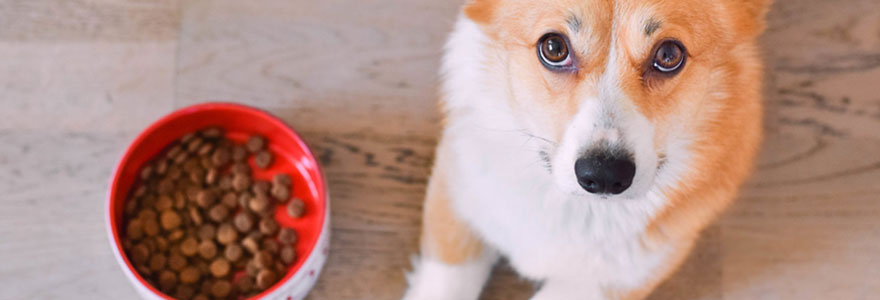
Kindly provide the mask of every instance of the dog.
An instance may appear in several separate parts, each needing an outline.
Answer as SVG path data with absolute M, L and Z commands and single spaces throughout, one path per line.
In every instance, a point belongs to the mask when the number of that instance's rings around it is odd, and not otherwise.
M 403 300 L 477 300 L 495 262 L 503 255 L 522 277 L 540 283 L 532 300 L 569 299 L 643 299 L 682 263 L 701 232 L 737 195 L 737 191 L 750 172 L 762 138 L 762 66 L 756 39 L 763 30 L 770 0 L 472 0 L 464 5 L 446 46 L 441 68 L 442 81 L 441 95 L 445 121 L 426 195 L 420 246 Z

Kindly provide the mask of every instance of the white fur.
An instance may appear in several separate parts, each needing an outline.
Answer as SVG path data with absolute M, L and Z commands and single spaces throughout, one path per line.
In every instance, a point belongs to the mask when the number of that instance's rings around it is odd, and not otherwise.
M 486 243 L 508 258 L 516 270 L 523 276 L 544 283 L 532 300 L 569 299 L 605 300 L 604 291 L 610 288 L 641 288 L 675 248 L 646 249 L 639 240 L 643 230 L 664 204 L 663 189 L 674 184 L 688 166 L 687 139 L 676 137 L 676 144 L 667 145 L 667 162 L 659 169 L 653 138 L 653 126 L 633 108 L 617 87 L 619 81 L 611 74 L 600 78 L 599 95 L 594 98 L 585 98 L 557 146 L 523 133 L 523 127 L 508 107 L 506 79 L 497 77 L 499 72 L 487 68 L 486 60 L 506 58 L 483 56 L 488 39 L 473 22 L 461 16 L 448 43 L 443 66 L 445 100 L 449 116 L 439 151 L 454 153 L 438 163 L 447 168 L 449 192 L 454 212 L 478 233 Z M 573 171 L 574 161 L 588 146 L 599 140 L 625 145 L 633 152 L 637 166 L 637 174 L 632 187 L 623 194 L 611 197 L 590 195 L 577 185 Z M 474 299 L 473 288 L 482 286 L 491 265 L 484 260 L 453 266 L 422 259 L 416 266 L 415 276 L 404 300 L 445 299 L 451 300 Z M 552 148 L 552 175 L 544 168 L 536 152 Z M 607 73 L 612 74 L 616 57 L 611 55 Z
M 402 300 L 444 300 L 448 299 L 467 300 L 477 300 L 482 288 L 488 277 L 492 266 L 499 256 L 493 251 L 485 251 L 480 258 L 458 265 L 449 265 L 429 258 L 423 257 L 414 259 L 414 264 L 416 268 L 407 278 L 410 287 Z

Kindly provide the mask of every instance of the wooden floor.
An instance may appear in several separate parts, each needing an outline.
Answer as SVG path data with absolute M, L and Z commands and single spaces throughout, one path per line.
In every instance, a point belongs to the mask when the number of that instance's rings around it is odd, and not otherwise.
M 404 272 L 416 247 L 423 193 L 440 123 L 435 103 L 441 47 L 462 0 L 330 0 L 312 1 L 166 0 L 162 1 L 54 0 L 0 0 L 0 299 L 129 299 L 137 297 L 113 258 L 105 236 L 103 213 L 108 176 L 124 148 L 145 125 L 176 108 L 208 100 L 238 101 L 271 110 L 303 133 L 324 164 L 331 190 L 333 239 L 330 259 L 310 299 L 398 299 L 404 289 Z M 766 65 L 767 138 L 757 171 L 735 206 L 707 232 L 682 270 L 659 289 L 650 299 L 878 299 L 880 292 L 880 0 L 776 0 L 764 39 Z M 484 299 L 527 299 L 533 287 L 502 265 L 490 283 Z

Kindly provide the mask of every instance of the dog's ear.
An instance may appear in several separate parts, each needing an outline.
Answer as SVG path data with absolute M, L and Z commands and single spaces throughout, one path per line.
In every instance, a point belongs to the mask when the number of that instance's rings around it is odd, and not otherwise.
M 765 29 L 766 23 L 766 15 L 773 1 L 774 0 L 727 0 L 728 4 L 734 14 L 733 19 L 735 28 L 740 36 L 746 38 L 752 38 L 760 34 Z
M 470 19 L 478 24 L 482 25 L 486 25 L 490 23 L 494 17 L 497 5 L 500 0 L 468 0 L 464 7 L 464 14 Z

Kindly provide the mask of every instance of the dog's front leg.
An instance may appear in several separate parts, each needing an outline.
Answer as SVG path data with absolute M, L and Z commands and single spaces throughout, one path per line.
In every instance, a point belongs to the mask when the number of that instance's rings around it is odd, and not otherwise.
M 428 188 L 427 197 L 425 203 L 421 241 L 421 256 L 414 261 L 414 272 L 408 275 L 409 287 L 402 299 L 406 300 L 476 300 L 480 293 L 498 256 L 496 250 L 488 248 L 457 215 L 452 208 L 446 183 L 446 173 L 443 168 L 443 154 L 440 152 Z

